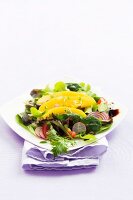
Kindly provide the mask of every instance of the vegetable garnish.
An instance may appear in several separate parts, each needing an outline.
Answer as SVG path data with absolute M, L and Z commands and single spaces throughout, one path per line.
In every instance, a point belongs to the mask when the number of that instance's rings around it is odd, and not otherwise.
M 40 139 L 42 139 L 41 144 L 48 142 L 50 142 L 52 149 L 53 155 L 56 156 L 69 152 L 69 147 L 76 144 L 76 141 L 81 140 L 87 141 L 88 144 L 97 141 L 96 135 L 102 133 L 107 130 L 112 126 L 114 117 L 119 114 L 119 110 L 111 108 L 111 103 L 107 101 L 104 97 L 101 97 L 91 91 L 91 86 L 83 82 L 79 83 L 65 83 L 59 80 L 52 88 L 48 85 L 43 89 L 33 89 L 30 93 L 32 98 L 25 103 L 25 108 L 24 112 L 16 115 L 16 119 L 17 123 Z

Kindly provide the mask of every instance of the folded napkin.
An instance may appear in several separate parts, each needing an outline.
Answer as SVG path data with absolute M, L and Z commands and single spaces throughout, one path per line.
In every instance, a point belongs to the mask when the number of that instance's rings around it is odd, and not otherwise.
M 99 163 L 99 159 L 101 155 L 105 152 L 106 152 L 108 146 L 108 142 L 106 138 L 104 137 L 96 142 L 80 148 L 73 150 L 69 151 L 67 154 L 63 154 L 58 156 L 54 158 L 54 156 L 51 151 L 48 150 L 43 148 L 38 147 L 26 141 L 25 140 L 24 145 L 22 155 L 22 168 L 25 170 L 68 170 L 86 168 L 95 167 L 100 164 Z

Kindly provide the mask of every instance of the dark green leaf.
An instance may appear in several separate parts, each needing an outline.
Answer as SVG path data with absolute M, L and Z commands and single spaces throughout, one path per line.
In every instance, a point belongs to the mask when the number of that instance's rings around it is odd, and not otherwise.
M 82 89 L 82 88 L 79 84 L 75 83 L 66 83 L 67 85 L 67 89 L 69 89 L 71 91 L 78 91 Z
M 60 141 L 51 142 L 52 146 L 53 146 L 52 151 L 55 157 L 56 156 L 57 156 L 64 153 L 68 153 L 67 152 L 68 149 L 67 144 L 64 143 L 59 140 Z
M 98 101 L 101 97 L 97 96 L 93 96 L 93 98 L 94 98 L 97 103 Z
M 87 129 L 89 132 L 94 132 L 95 133 L 99 131 L 102 125 L 101 121 L 94 117 L 86 117 L 88 118 L 83 118 L 82 121 L 85 125 L 86 123 Z
M 97 132 L 100 133 L 101 133 L 110 129 L 112 125 L 112 122 L 111 124 L 107 124 L 101 127 L 99 131 Z
M 55 124 L 55 125 L 64 131 L 64 133 L 68 133 L 67 132 L 65 128 L 60 121 L 52 120 L 51 123 Z
M 45 139 L 44 141 L 40 141 L 41 144 L 47 143 L 47 141 Z
M 77 138 L 80 138 L 85 140 L 89 140 L 89 142 L 94 142 L 98 139 L 93 135 L 91 134 L 87 134 L 82 136 L 82 134 L 78 135 L 77 134 Z
M 71 114 L 64 114 L 60 115 L 55 115 L 55 119 L 57 119 L 61 121 L 64 121 L 69 119 L 73 121 L 73 123 L 75 123 L 81 120 L 81 117 L 79 115 Z
M 50 142 L 53 148 L 52 147 L 52 151 L 54 155 L 55 156 L 56 156 L 63 153 L 66 153 L 68 149 L 68 144 L 71 144 L 71 141 L 66 138 L 62 137 L 56 134 L 58 133 L 53 129 L 52 125 L 48 133 L 48 139 Z

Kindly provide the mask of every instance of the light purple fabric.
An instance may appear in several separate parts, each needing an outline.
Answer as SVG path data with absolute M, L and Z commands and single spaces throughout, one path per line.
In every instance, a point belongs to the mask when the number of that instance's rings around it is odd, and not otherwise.
M 103 138 L 95 143 L 70 151 L 66 154 L 59 155 L 58 157 L 54 157 L 51 151 L 38 147 L 26 141 L 24 143 L 22 159 L 22 166 L 24 170 L 66 170 L 77 169 L 95 167 L 100 164 L 99 163 L 99 159 L 101 155 L 105 152 L 106 152 L 108 145 L 106 138 Z

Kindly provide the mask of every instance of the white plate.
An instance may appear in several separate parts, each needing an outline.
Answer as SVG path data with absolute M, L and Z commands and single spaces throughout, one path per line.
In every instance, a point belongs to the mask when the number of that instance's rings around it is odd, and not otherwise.
M 49 150 L 51 149 L 51 145 L 47 143 L 42 144 L 39 142 L 43 140 L 35 136 L 26 130 L 18 124 L 17 123 L 15 119 L 16 114 L 20 113 L 24 111 L 24 102 L 32 97 L 26 94 L 18 97 L 8 103 L 5 104 L 0 110 L 1 115 L 2 117 L 9 126 L 20 136 L 24 139 L 32 143 L 33 144 L 43 148 L 49 149 Z M 113 123 L 112 127 L 108 130 L 104 132 L 97 135 L 96 134 L 97 139 L 99 139 L 105 136 L 111 132 L 121 121 L 124 117 L 126 113 L 126 109 L 124 106 L 117 104 L 119 105 L 118 107 L 120 111 L 119 115 L 113 118 Z M 72 147 L 69 148 L 69 150 L 74 149 L 87 145 L 87 141 L 79 140 L 77 140 L 76 144 Z M 101 95 L 104 97 L 105 97 L 105 95 Z

